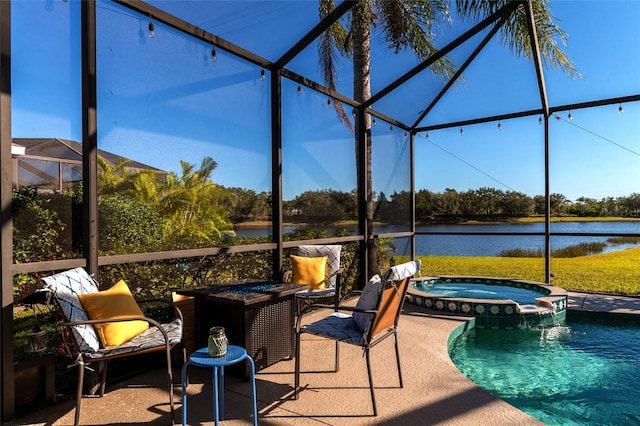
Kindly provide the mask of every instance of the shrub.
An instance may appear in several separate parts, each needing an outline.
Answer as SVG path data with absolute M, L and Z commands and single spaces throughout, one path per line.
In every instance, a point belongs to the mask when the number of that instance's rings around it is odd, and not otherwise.
M 159 214 L 148 205 L 144 203 L 121 194 L 114 194 L 107 197 L 101 197 L 98 203 L 100 243 L 100 254 L 120 254 L 153 251 L 155 247 L 160 247 L 164 237 L 163 228 L 163 221 Z
M 584 256 L 600 253 L 604 250 L 607 244 L 599 242 L 586 242 L 571 246 L 569 246 L 556 250 L 552 250 L 552 257 L 557 258 L 568 258 Z M 500 252 L 500 257 L 544 257 L 544 252 L 540 249 L 521 249 L 518 248 L 514 249 L 507 249 Z
M 14 246 L 13 255 L 15 263 L 22 263 L 51 260 L 59 258 L 71 257 L 73 244 L 70 230 L 72 222 L 65 223 L 60 217 L 60 210 L 71 212 L 72 208 L 73 197 L 71 193 L 62 193 L 42 195 L 32 188 L 24 188 L 12 192 L 13 236 Z

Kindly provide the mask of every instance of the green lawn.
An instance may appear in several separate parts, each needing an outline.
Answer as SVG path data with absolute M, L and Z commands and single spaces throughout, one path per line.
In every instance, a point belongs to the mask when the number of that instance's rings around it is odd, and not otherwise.
M 551 273 L 555 276 L 553 284 L 564 289 L 569 290 L 623 294 L 628 295 L 640 295 L 640 247 L 611 253 L 571 258 L 562 258 L 552 259 L 551 266 Z M 488 257 L 438 256 L 418 256 L 422 263 L 422 276 L 457 275 L 489 276 L 544 281 L 544 258 Z
M 627 222 L 636 221 L 640 221 L 640 218 L 628 217 L 618 217 L 614 216 L 598 217 L 588 217 L 566 216 L 552 216 L 550 219 L 551 222 L 618 222 L 622 221 Z M 530 216 L 532 217 L 517 218 L 513 221 L 522 223 L 539 222 L 544 222 L 544 216 Z

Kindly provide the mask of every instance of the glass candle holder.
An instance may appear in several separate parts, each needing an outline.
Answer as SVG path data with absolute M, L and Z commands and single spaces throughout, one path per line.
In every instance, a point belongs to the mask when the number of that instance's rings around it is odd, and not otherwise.
M 227 350 L 228 344 L 228 340 L 226 336 L 224 327 L 216 326 L 211 328 L 209 332 L 208 345 L 208 353 L 210 357 L 221 357 L 227 354 Z

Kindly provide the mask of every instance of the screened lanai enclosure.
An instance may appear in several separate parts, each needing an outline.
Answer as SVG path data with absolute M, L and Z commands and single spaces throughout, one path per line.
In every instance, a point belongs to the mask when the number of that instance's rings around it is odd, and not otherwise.
M 41 0 L 0 2 L 0 155 L 2 167 L 2 418 L 9 421 L 15 415 L 13 313 L 39 288 L 39 277 L 82 266 L 106 287 L 124 277 L 139 296 L 166 296 L 177 289 L 249 278 L 278 281 L 289 267 L 289 256 L 299 244 L 341 244 L 346 287 L 362 287 L 368 276 L 395 261 L 421 258 L 423 275 L 490 275 L 544 282 L 578 290 L 586 275 L 598 274 L 610 281 L 610 292 L 619 292 L 627 283 L 640 287 L 638 271 L 615 272 L 622 254 L 640 259 L 640 59 L 638 52 L 640 4 L 624 1 L 500 1 L 483 3 L 379 1 L 228 1 Z M 587 246 L 577 257 L 565 253 Z

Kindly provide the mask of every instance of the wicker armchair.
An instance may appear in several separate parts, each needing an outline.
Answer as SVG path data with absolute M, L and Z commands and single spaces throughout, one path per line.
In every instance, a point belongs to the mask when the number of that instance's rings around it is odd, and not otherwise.
M 165 303 L 172 307 L 176 319 L 164 325 L 155 320 L 141 315 L 123 316 L 99 319 L 90 319 L 80 300 L 85 295 L 104 293 L 98 291 L 98 285 L 86 272 L 83 268 L 77 268 L 43 278 L 44 287 L 61 309 L 67 321 L 61 324 L 63 328 L 63 338 L 67 337 L 71 341 L 67 342 L 72 349 L 70 354 L 78 368 L 78 376 L 74 425 L 79 425 L 85 368 L 94 363 L 98 363 L 101 368 L 100 381 L 100 397 L 105 393 L 107 365 L 109 360 L 121 357 L 164 351 L 166 355 L 171 421 L 175 422 L 171 349 L 182 342 L 183 322 L 181 311 L 169 301 L 164 300 L 142 301 L 138 303 Z M 147 323 L 144 331 L 118 345 L 105 347 L 102 333 L 99 338 L 96 331 L 107 324 L 121 326 L 134 323 Z M 186 355 L 182 349 L 182 362 L 186 360 Z

